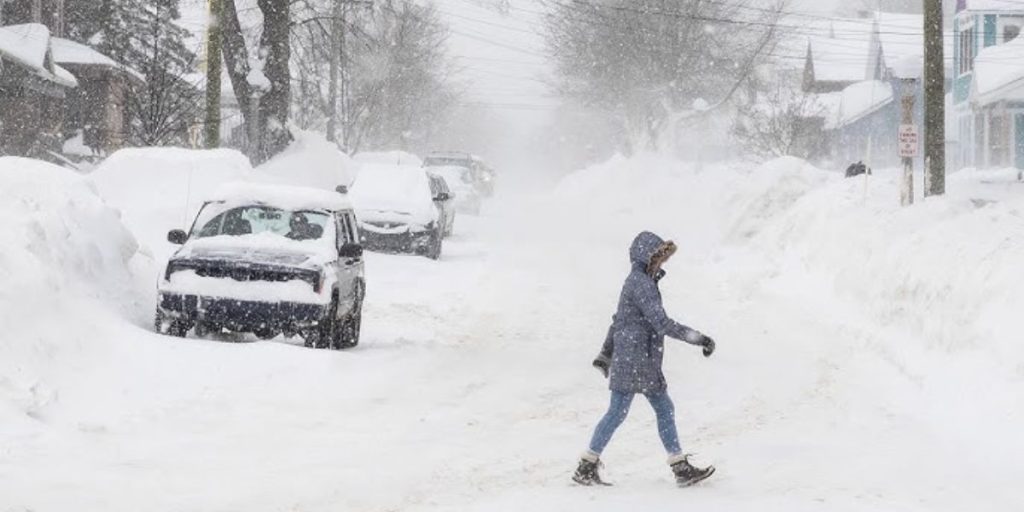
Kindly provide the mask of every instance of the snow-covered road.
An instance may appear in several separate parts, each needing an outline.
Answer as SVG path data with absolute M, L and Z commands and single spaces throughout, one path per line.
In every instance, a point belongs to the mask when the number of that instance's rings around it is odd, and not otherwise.
M 1013 484 L 1022 467 L 1020 379 L 1006 381 L 1001 365 L 975 354 L 926 351 L 914 332 L 879 320 L 835 293 L 828 279 L 766 261 L 757 252 L 717 247 L 715 223 L 697 217 L 653 220 L 644 209 L 613 211 L 582 226 L 578 218 L 550 201 L 515 195 L 504 198 L 479 219 L 462 217 L 441 261 L 377 254 L 367 256 L 369 291 L 362 345 L 344 353 L 308 350 L 283 340 L 267 342 L 181 341 L 149 333 L 145 304 L 122 313 L 102 308 L 71 309 L 60 326 L 12 331 L 26 341 L 65 329 L 60 347 L 45 343 L 36 355 L 52 366 L 23 397 L 25 414 L 7 414 L 0 430 L 0 511 L 239 511 L 461 511 L 652 510 L 683 506 L 712 510 L 1020 510 L 1024 502 Z M 573 487 L 568 477 L 607 401 L 606 382 L 588 365 L 603 337 L 625 271 L 632 224 L 647 221 L 681 243 L 680 255 L 669 264 L 663 287 L 670 314 L 715 336 L 720 348 L 710 360 L 684 344 L 670 344 L 665 365 L 685 449 L 719 468 L 715 477 L 698 487 L 681 491 L 672 485 L 648 407 L 639 402 L 605 454 L 606 475 L 618 485 L 599 489 Z M 0 391 L 22 384 L 0 379 Z

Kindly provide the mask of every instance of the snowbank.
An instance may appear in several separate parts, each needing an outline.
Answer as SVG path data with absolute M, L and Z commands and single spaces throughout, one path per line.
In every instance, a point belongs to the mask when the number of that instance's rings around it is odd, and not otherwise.
M 414 154 L 399 150 L 370 152 L 357 153 L 353 158 L 361 164 L 398 165 L 419 166 L 423 165 L 422 159 Z
M 89 182 L 69 170 L 35 160 L 4 157 L 0 159 L 0 241 L 0 359 L 0 419 L 10 412 L 12 418 L 37 417 L 45 405 L 56 398 L 49 378 L 58 378 L 61 366 L 54 361 L 74 358 L 91 340 L 84 337 L 94 317 L 112 310 L 133 315 L 137 300 L 130 266 L 138 244 L 121 222 L 116 211 L 105 205 Z M 101 350 L 92 346 L 86 352 Z
M 1021 361 L 1024 349 L 1019 343 L 1024 321 L 1019 309 L 1024 302 L 1024 274 L 1019 267 L 1024 258 L 1024 201 L 1014 169 L 989 173 L 962 172 L 949 175 L 948 195 L 929 199 L 910 208 L 900 208 L 896 170 L 878 170 L 866 189 L 863 179 L 843 180 L 838 173 L 827 173 L 797 159 L 783 158 L 746 171 L 742 166 L 717 165 L 698 172 L 689 164 L 646 154 L 632 159 L 617 158 L 566 177 L 549 200 L 558 206 L 562 219 L 554 219 L 602 244 L 611 239 L 626 240 L 644 228 L 675 238 L 681 249 L 678 256 L 694 262 L 731 261 L 738 279 L 758 281 L 778 279 L 793 290 L 816 290 L 821 297 L 837 297 L 875 322 L 911 333 L 924 350 L 955 350 L 979 348 L 990 361 Z
M 285 151 L 257 168 L 252 179 L 260 181 L 317 188 L 333 191 L 339 186 L 350 186 L 355 176 L 355 165 L 351 159 L 321 134 L 313 132 L 301 132 L 295 132 L 296 140 Z
M 248 179 L 252 174 L 251 165 L 245 156 L 235 150 L 193 150 L 174 148 L 139 148 L 118 151 L 105 160 L 90 176 L 95 183 L 101 196 L 110 204 L 123 212 L 125 224 L 132 230 L 146 249 L 153 252 L 157 260 L 165 258 L 172 248 L 165 238 L 168 231 L 174 229 L 187 229 L 201 206 L 214 190 L 226 183 Z
M 828 174 L 798 159 L 785 157 L 757 167 L 739 163 L 710 165 L 698 172 L 693 164 L 651 154 L 628 158 L 618 156 L 607 162 L 573 174 L 562 180 L 549 200 L 557 204 L 567 228 L 582 232 L 602 243 L 611 239 L 628 240 L 641 230 L 648 229 L 671 236 L 693 257 L 703 256 L 715 247 L 730 239 L 748 237 L 771 217 L 789 206 L 797 199 L 829 178 Z
M 1016 171 L 1009 170 L 992 173 L 964 172 L 950 175 L 947 196 L 930 199 L 911 208 L 899 208 L 896 171 L 877 173 L 866 199 L 862 180 L 841 180 L 801 199 L 771 223 L 753 244 L 757 250 L 776 259 L 780 266 L 816 273 L 879 322 L 910 330 L 930 347 L 945 350 L 981 348 L 1003 361 L 1022 360 L 1024 349 L 1019 343 L 1024 324 L 1019 308 L 1024 302 L 1024 276 L 1019 267 L 1024 258 L 1024 222 L 1019 213 L 1024 210 L 1024 197 L 1017 192 Z

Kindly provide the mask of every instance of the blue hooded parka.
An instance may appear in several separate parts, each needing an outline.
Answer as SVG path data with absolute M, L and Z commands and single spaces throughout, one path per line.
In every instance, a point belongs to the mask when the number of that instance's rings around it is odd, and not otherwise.
M 666 242 L 653 233 L 643 231 L 634 240 L 630 248 L 631 271 L 623 285 L 617 309 L 606 339 L 604 352 L 612 348 L 609 388 L 614 392 L 656 394 L 665 391 L 667 387 L 662 369 L 664 350 L 664 337 L 668 336 L 695 345 L 700 345 L 704 337 L 698 332 L 671 319 L 664 310 L 658 282 L 664 275 L 664 271 L 659 271 L 657 276 L 652 277 L 647 272 L 648 265 L 656 252 Z

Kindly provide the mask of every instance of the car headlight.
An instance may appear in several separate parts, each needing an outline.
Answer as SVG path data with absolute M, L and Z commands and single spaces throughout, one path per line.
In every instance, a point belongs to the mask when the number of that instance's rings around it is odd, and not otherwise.
M 170 277 L 176 272 L 183 270 L 187 270 L 193 268 L 188 260 L 170 260 L 167 265 L 164 278 L 166 280 L 170 280 Z

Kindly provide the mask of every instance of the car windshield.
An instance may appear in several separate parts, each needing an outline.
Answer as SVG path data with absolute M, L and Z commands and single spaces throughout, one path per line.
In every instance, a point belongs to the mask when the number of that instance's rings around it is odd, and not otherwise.
M 238 236 L 270 233 L 299 241 L 321 239 L 326 232 L 331 217 L 325 212 L 305 210 L 292 211 L 259 205 L 235 207 L 225 210 L 219 205 L 208 205 L 199 216 L 196 225 L 201 226 L 195 234 L 195 238 L 205 238 L 217 236 Z

